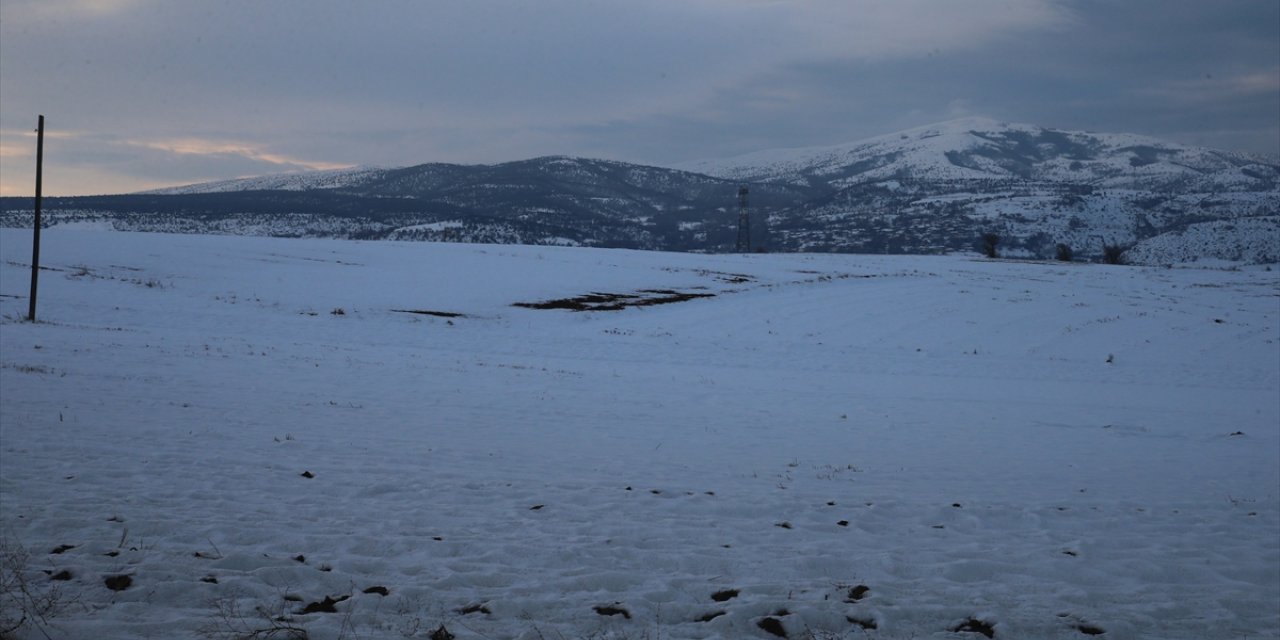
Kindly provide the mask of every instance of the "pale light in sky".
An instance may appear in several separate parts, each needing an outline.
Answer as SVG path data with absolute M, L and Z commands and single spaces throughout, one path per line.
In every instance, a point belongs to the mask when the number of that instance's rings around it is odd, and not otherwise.
M 0 7 L 0 195 L 33 193 L 35 116 L 47 116 L 45 189 L 48 194 L 113 193 L 247 175 L 359 165 L 401 166 L 428 162 L 491 163 L 559 153 L 658 164 L 782 147 L 836 144 L 967 114 L 1072 129 L 1136 132 L 1195 144 L 1262 153 L 1280 153 L 1280 4 L 1270 0 L 1134 0 L 1122 3 L 1093 0 L 674 0 L 421 1 L 250 0 L 6 0 Z

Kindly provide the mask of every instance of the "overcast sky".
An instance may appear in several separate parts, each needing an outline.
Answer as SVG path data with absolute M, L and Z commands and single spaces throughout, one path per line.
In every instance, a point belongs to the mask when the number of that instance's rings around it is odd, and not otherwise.
M 1213 147 L 1280 155 L 1280 2 L 1274 0 L 81 0 L 0 0 L 0 195 L 33 195 L 36 115 L 46 115 L 46 195 L 116 193 L 216 179 L 353 165 L 403 166 L 428 162 L 491 163 L 552 154 L 580 155 L 661 165 L 772 148 L 838 144 L 970 114 L 1066 129 L 1133 132 Z

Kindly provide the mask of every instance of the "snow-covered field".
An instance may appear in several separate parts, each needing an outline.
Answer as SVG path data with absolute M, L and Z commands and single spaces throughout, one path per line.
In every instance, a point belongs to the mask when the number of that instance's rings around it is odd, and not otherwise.
M 1278 638 L 1280 633 L 1280 275 L 1260 268 L 1226 271 L 850 255 L 715 256 L 560 248 L 192 236 L 53 229 L 43 235 L 39 323 L 25 323 L 30 233 L 0 230 L 0 524 L 9 564 L 24 559 L 22 582 L 37 597 L 59 588 L 60 610 L 14 637 L 90 638 L 287 637 L 284 628 L 304 629 L 311 639 L 431 637 L 484 638 L 1016 638 Z M 511 306 L 595 293 L 639 294 L 622 302 L 714 294 L 676 303 L 584 312 Z M 18 618 L 13 586 L 3 596 L 4 618 Z

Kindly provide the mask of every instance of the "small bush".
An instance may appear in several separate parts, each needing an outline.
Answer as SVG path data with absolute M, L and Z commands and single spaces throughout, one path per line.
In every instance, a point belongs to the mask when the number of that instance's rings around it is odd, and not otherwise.
M 0 637 L 6 637 L 24 627 L 32 627 L 47 639 L 51 637 L 48 630 L 51 625 L 50 621 L 75 601 L 55 584 L 40 585 L 33 581 L 28 565 L 30 557 L 25 548 L 0 536 Z M 53 580 L 63 580 L 56 576 Z
M 1000 241 L 1000 235 L 993 233 L 984 233 L 981 237 L 982 248 L 984 255 L 989 258 L 998 258 L 997 246 Z
M 1103 262 L 1110 265 L 1119 265 L 1124 264 L 1124 255 L 1128 248 L 1121 245 L 1112 245 L 1104 244 L 1103 249 Z
M 1071 248 L 1068 244 L 1060 243 L 1056 245 L 1056 259 L 1059 261 L 1069 262 L 1073 260 L 1073 253 Z
M 305 628 L 296 623 L 286 610 L 287 600 L 281 599 L 271 604 L 261 603 L 249 610 L 242 609 L 236 596 L 226 596 L 213 601 L 214 616 L 197 631 L 200 636 L 209 640 L 309 640 L 309 635 Z

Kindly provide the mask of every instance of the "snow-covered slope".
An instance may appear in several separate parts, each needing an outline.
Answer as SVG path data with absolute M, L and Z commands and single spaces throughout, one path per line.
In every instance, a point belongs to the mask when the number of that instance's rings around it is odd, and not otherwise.
M 0 229 L 0 523 L 6 571 L 38 598 L 60 589 L 45 620 L 30 619 L 13 637 L 76 639 L 299 637 L 321 640 L 450 637 L 461 640 L 567 638 L 866 638 L 1075 640 L 1090 636 L 1151 639 L 1272 638 L 1280 634 L 1280 279 L 1259 267 L 1229 271 L 981 261 L 954 257 L 823 255 L 703 255 L 590 249 L 115 233 L 52 228 L 44 234 L 39 323 L 25 323 L 29 232 Z M 594 313 L 511 305 L 573 299 L 550 306 L 650 304 Z M 23 609 L 6 599 L 0 613 L 11 622 Z
M 144 194 L 163 195 L 179 195 L 271 190 L 296 191 L 349 188 L 365 184 L 382 176 L 388 169 L 376 167 L 356 167 L 344 169 L 311 171 L 276 174 L 200 183 L 176 187 L 163 188 L 144 192 Z
M 788 248 L 803 250 L 848 250 L 925 253 L 975 247 L 979 234 L 998 234 L 1008 255 L 1051 259 L 1061 244 L 1071 248 L 1078 257 L 1098 257 L 1105 245 L 1128 247 L 1142 242 L 1149 248 L 1129 254 L 1129 261 L 1157 265 L 1176 255 L 1184 261 L 1232 256 L 1241 261 L 1275 261 L 1280 254 L 1280 235 L 1274 222 L 1280 218 L 1280 160 L 1175 144 L 1143 136 L 1069 131 L 971 118 L 913 129 L 860 142 L 830 147 L 759 152 L 731 159 L 690 163 L 680 168 L 733 179 L 833 189 L 833 194 L 772 214 L 769 222 Z M 1234 232 L 1215 235 L 1189 232 L 1190 226 L 1209 224 Z
M 1170 185 L 1200 190 L 1216 187 L 1228 190 L 1274 188 L 1280 177 L 1280 163 L 1275 159 L 1176 144 L 1146 136 L 1058 130 L 1025 124 L 1000 122 L 985 118 L 964 118 L 837 146 L 763 151 L 726 159 L 697 161 L 676 166 L 680 169 L 740 180 L 808 184 L 823 183 L 839 187 L 855 183 L 907 179 L 936 181 L 1023 180 L 1088 184 L 1100 188 Z

